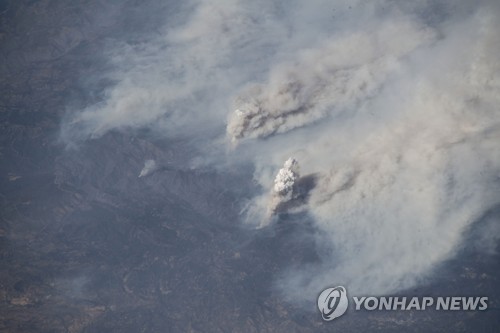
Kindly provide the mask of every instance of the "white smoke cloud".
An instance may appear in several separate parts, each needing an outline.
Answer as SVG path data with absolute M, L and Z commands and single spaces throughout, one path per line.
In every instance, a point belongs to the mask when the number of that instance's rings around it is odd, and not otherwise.
M 376 94 L 392 72 L 397 71 L 400 59 L 419 46 L 435 40 L 433 30 L 401 18 L 397 18 L 383 23 L 374 30 L 347 32 L 338 37 L 325 41 L 316 49 L 301 50 L 295 61 L 278 65 L 273 70 L 267 83 L 254 85 L 246 89 L 235 101 L 237 109 L 229 118 L 227 132 L 233 142 L 246 138 L 257 138 L 285 132 L 314 122 L 327 116 L 337 114 L 343 111 L 352 111 L 365 101 Z
M 144 164 L 144 166 L 140 173 L 138 177 L 143 177 L 148 175 L 157 170 L 157 166 L 155 161 L 153 160 L 146 160 Z
M 274 178 L 287 156 L 295 156 L 301 165 L 301 174 L 317 176 L 316 186 L 308 194 L 307 207 L 321 235 L 317 240 L 321 264 L 284 273 L 279 287 L 293 300 L 314 299 L 319 291 L 333 283 L 346 285 L 352 293 L 388 293 L 412 286 L 432 274 L 432 269 L 454 255 L 467 239 L 467 231 L 499 201 L 500 143 L 500 34 L 499 5 L 494 1 L 467 2 L 419 1 L 403 4 L 387 1 L 291 1 L 194 1 L 184 13 L 187 22 L 139 46 L 119 48 L 113 57 L 116 69 L 109 74 L 118 83 L 107 91 L 104 102 L 81 111 L 63 128 L 72 140 L 99 136 L 111 130 L 156 125 L 167 135 L 188 134 L 206 143 L 209 132 L 228 137 L 233 143 L 246 142 L 229 152 L 228 159 L 244 159 L 256 164 L 255 178 L 261 183 L 265 195 L 256 197 L 249 206 L 247 219 L 263 219 L 273 197 Z M 201 157 L 223 170 L 225 161 L 219 164 L 211 156 L 222 156 L 225 143 L 214 139 Z M 487 242 L 499 237 L 485 232 L 479 234 Z
M 284 164 L 283 168 L 280 169 L 275 179 L 273 189 L 275 193 L 289 200 L 292 197 L 293 187 L 295 183 L 299 177 L 299 171 L 298 162 L 293 158 L 288 158 Z
M 281 205 L 282 205 L 296 198 L 297 194 L 297 182 L 300 176 L 298 162 L 294 158 L 290 157 L 285 162 L 282 168 L 278 172 L 274 180 L 274 185 L 271 191 L 270 197 L 270 203 L 267 212 L 267 219 L 265 219 L 261 222 L 261 226 L 268 224 Z

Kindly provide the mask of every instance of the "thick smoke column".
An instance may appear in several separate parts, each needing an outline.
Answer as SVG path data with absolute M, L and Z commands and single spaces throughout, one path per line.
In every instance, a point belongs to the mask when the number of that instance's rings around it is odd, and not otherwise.
M 284 164 L 283 168 L 280 169 L 274 181 L 274 186 L 273 188 L 274 192 L 285 200 L 291 199 L 293 190 L 295 183 L 299 177 L 299 167 L 298 163 L 295 159 L 291 157 Z
M 148 175 L 157 170 L 157 165 L 155 161 L 153 160 L 146 160 L 143 168 L 140 173 L 138 177 L 143 177 Z
M 279 206 L 293 199 L 295 195 L 296 185 L 297 181 L 300 177 L 299 172 L 299 164 L 294 158 L 290 157 L 291 158 L 287 159 L 283 166 L 278 172 L 275 178 L 271 196 L 271 202 L 269 208 L 268 215 L 273 215 L 276 211 Z

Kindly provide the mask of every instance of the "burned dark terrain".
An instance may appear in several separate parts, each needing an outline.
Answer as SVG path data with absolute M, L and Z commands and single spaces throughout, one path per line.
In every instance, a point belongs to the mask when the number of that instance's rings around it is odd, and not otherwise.
M 102 88 L 111 83 L 92 81 L 106 65 L 105 50 L 109 42 L 115 40 L 133 41 L 143 33 L 155 30 L 155 25 L 163 16 L 176 11 L 175 1 L 98 1 L 5 0 L 0 2 L 0 298 L 0 332 L 308 332 L 342 330 L 393 332 L 483 331 L 495 333 L 500 325 L 499 255 L 480 254 L 471 246 L 464 247 L 461 255 L 438 268 L 437 278 L 402 294 L 427 295 L 459 295 L 464 287 L 490 299 L 489 309 L 484 312 L 353 313 L 334 323 L 323 323 L 312 299 L 307 305 L 290 303 L 275 287 L 280 275 L 289 268 L 318 262 L 317 247 L 310 235 L 316 232 L 306 213 L 291 215 L 283 213 L 275 224 L 263 230 L 254 230 L 240 223 L 242 203 L 259 190 L 252 181 L 252 166 L 246 166 L 221 174 L 216 169 L 192 167 L 189 162 L 197 154 L 192 142 L 183 138 L 165 138 L 150 132 L 113 132 L 70 148 L 60 140 L 61 121 L 72 111 L 99 100 Z M 162 167 L 146 177 L 137 178 L 146 159 L 155 159 Z

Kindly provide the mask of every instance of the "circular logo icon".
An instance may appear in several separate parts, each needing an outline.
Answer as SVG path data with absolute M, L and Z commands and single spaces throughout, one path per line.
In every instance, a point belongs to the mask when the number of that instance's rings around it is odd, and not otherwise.
M 330 321 L 341 316 L 346 312 L 348 305 L 347 293 L 345 288 L 341 286 L 336 286 L 338 287 L 328 288 L 321 292 L 318 298 L 318 307 L 322 315 L 322 318 L 326 321 Z

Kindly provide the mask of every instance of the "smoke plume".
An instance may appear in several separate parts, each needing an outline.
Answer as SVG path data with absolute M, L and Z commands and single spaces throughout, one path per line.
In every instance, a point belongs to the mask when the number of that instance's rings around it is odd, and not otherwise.
M 283 166 L 278 172 L 274 181 L 274 184 L 271 195 L 271 203 L 269 208 L 268 215 L 271 216 L 276 213 L 276 211 L 280 204 L 283 204 L 293 199 L 295 195 L 296 189 L 296 183 L 299 178 L 299 166 L 297 161 L 293 158 L 288 158 Z
M 255 165 L 254 179 L 261 185 L 263 195 L 254 197 L 241 219 L 262 226 L 266 224 L 266 214 L 296 195 L 293 189 L 302 179 L 294 169 L 295 161 L 281 165 L 290 155 L 298 159 L 302 175 L 314 175 L 314 183 L 301 198 L 319 234 L 316 240 L 320 264 L 283 272 L 278 285 L 283 294 L 295 301 L 314 300 L 319 292 L 331 284 L 347 286 L 352 293 L 384 294 L 410 287 L 432 277 L 433 269 L 455 255 L 469 240 L 468 233 L 486 213 L 499 204 L 500 143 L 500 11 L 498 1 L 350 1 L 191 1 L 179 14 L 183 23 L 167 25 L 158 35 L 150 36 L 140 45 L 117 45 L 111 55 L 112 69 L 106 74 L 115 84 L 107 89 L 103 101 L 75 113 L 63 126 L 63 138 L 72 141 L 98 137 L 110 131 L 146 127 L 157 129 L 167 136 L 188 136 L 201 153 L 197 160 L 223 171 L 233 162 Z M 478 232 L 484 243 L 497 242 L 498 233 Z M 228 143 L 236 149 L 226 150 Z
M 328 116 L 334 116 L 344 111 L 353 111 L 377 93 L 392 73 L 398 69 L 400 59 L 419 46 L 432 42 L 435 37 L 433 31 L 416 23 L 400 19 L 383 23 L 373 31 L 353 31 L 327 41 L 317 48 L 300 51 L 295 61 L 276 65 L 266 83 L 254 84 L 247 88 L 236 98 L 235 105 L 237 109 L 228 119 L 227 132 L 233 142 L 246 138 L 258 138 L 284 132 L 313 123 Z
M 143 177 L 148 175 L 157 170 L 157 166 L 155 161 L 153 160 L 146 160 L 144 164 L 144 166 L 140 173 L 138 177 Z

